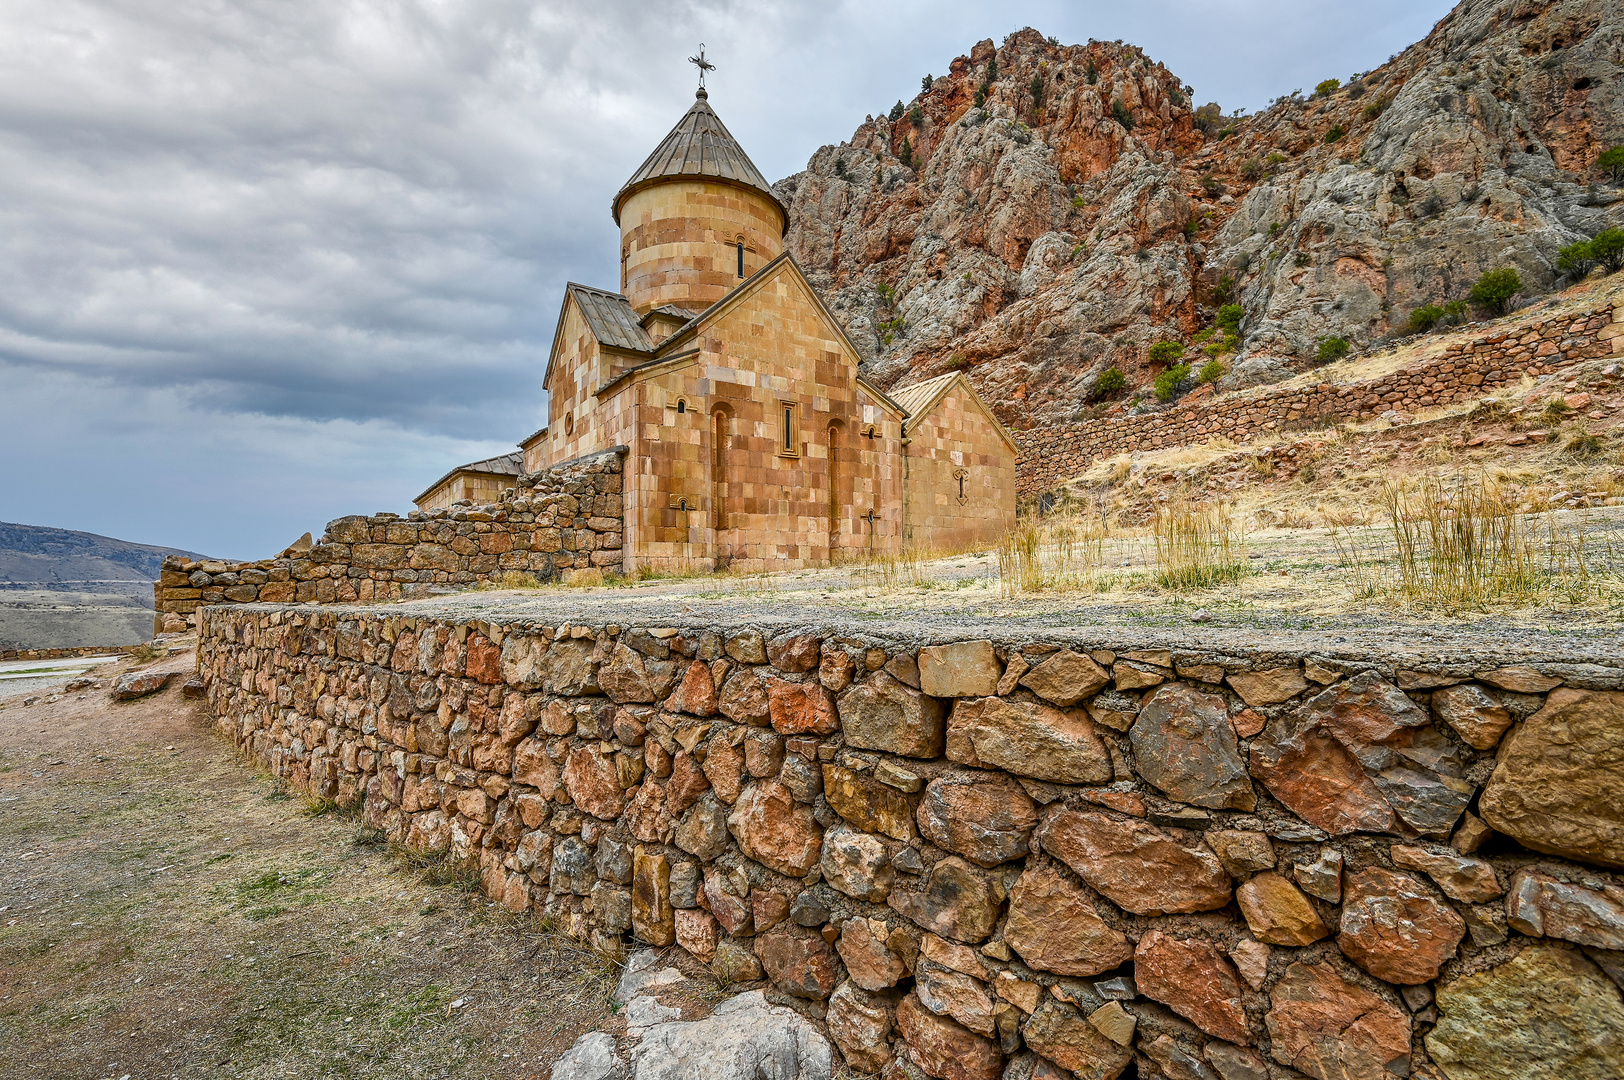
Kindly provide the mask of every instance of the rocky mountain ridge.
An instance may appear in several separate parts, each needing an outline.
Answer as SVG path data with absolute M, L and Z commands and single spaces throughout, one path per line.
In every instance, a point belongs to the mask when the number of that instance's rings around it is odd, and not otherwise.
M 1516 267 L 1529 297 L 1558 286 L 1557 249 L 1624 222 L 1624 191 L 1595 171 L 1597 154 L 1624 141 L 1624 20 L 1617 5 L 1591 0 L 1465 0 L 1423 40 L 1379 68 L 1309 99 L 1290 95 L 1254 117 L 1224 118 L 1215 104 L 1198 108 L 1187 86 L 1135 46 L 1110 41 L 1064 46 L 1030 29 L 978 45 L 895 115 L 869 118 L 847 142 L 818 149 L 805 170 L 774 185 L 792 215 L 787 242 L 862 350 L 870 376 L 891 387 L 961 366 L 1005 422 L 1020 428 L 1063 422 L 1136 402 L 1158 369 L 1145 355 L 1158 340 L 1196 345 L 1223 302 L 1239 303 L 1246 313 L 1224 365 L 1274 379 L 1311 365 L 1320 341 L 1340 336 L 1359 349 L 1402 332 L 1412 308 L 1462 298 L 1484 270 Z M 1094 379 L 1113 365 L 1128 375 L 1124 394 L 1093 405 Z

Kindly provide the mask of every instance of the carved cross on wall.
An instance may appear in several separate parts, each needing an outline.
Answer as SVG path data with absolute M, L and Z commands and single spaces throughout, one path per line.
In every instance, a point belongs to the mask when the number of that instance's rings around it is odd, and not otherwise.
M 968 500 L 966 489 L 966 481 L 969 475 L 968 470 L 963 468 L 956 468 L 952 474 L 958 485 L 957 501 L 962 505 L 966 504 Z

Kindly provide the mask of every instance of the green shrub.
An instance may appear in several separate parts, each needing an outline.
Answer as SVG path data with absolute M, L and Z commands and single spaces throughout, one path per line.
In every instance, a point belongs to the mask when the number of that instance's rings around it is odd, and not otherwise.
M 1126 130 L 1131 131 L 1135 125 L 1135 121 L 1131 112 L 1119 98 L 1113 100 L 1111 108 L 1113 118 Z
M 1294 265 L 1299 268 L 1303 268 L 1309 266 L 1311 261 L 1311 257 L 1308 253 L 1299 251 L 1294 255 Z
M 1454 300 L 1443 305 L 1444 316 L 1450 323 L 1458 323 L 1462 321 L 1469 307 L 1468 303 L 1463 300 Z
M 1126 378 L 1123 372 L 1115 366 L 1111 366 L 1099 374 L 1094 381 L 1091 396 L 1096 399 L 1122 391 L 1126 386 Z
M 1469 297 L 1472 303 L 1495 314 L 1504 314 L 1510 300 L 1523 288 L 1520 276 L 1515 269 L 1508 267 L 1487 271 L 1472 288 Z
M 1041 74 L 1034 74 L 1029 88 L 1033 101 L 1033 106 L 1034 110 L 1041 108 L 1043 104 L 1044 90 L 1044 82 Z
M 1235 282 L 1232 276 L 1222 275 L 1213 291 L 1214 298 L 1221 304 L 1227 304 L 1234 290 Z
M 1615 146 L 1599 155 L 1596 164 L 1599 169 L 1608 173 L 1615 183 L 1624 180 L 1624 146 Z
M 1385 97 L 1378 97 L 1364 107 L 1361 114 L 1364 121 L 1371 121 L 1382 115 L 1389 103 L 1389 99 Z
M 1284 227 L 1284 223 L 1276 221 L 1271 223 L 1269 227 L 1268 233 L 1269 239 L 1275 239 Z
M 848 175 L 844 158 L 837 157 L 834 167 L 834 172 L 837 178 L 844 180 Z
M 1576 280 L 1583 279 L 1597 264 L 1590 241 L 1581 241 L 1559 248 L 1557 264 L 1563 274 Z
M 974 96 L 974 103 L 975 107 L 980 108 L 984 106 L 987 92 L 987 88 L 983 86 L 977 89 Z
M 921 93 L 928 93 L 933 89 L 934 77 L 927 73 L 922 79 L 921 88 Z
M 1219 308 L 1215 322 L 1217 326 L 1221 328 L 1228 334 L 1237 334 L 1245 312 L 1241 304 L 1226 304 Z
M 899 99 L 894 105 L 889 112 L 889 119 L 893 122 L 897 121 L 903 116 L 905 109 L 904 105 Z
M 1073 197 L 1071 201 L 1071 206 L 1075 209 L 1083 209 L 1086 205 L 1086 201 L 1082 196 L 1078 195 Z
M 1154 365 L 1164 365 L 1171 364 L 1178 360 L 1183 354 L 1185 347 L 1181 342 L 1166 340 L 1152 345 L 1147 354 L 1147 361 Z
M 1349 342 L 1339 337 L 1332 336 L 1321 339 L 1316 356 L 1316 362 L 1322 365 L 1332 363 L 1346 356 L 1351 347 Z
M 1164 402 L 1171 401 L 1177 391 L 1178 384 L 1188 376 L 1191 370 L 1190 365 L 1181 363 L 1168 369 L 1157 376 L 1154 382 L 1154 391 L 1158 400 Z
M 1098 69 L 1092 57 L 1088 62 L 1086 76 L 1089 85 L 1096 85 L 1098 81 Z
M 1243 178 L 1249 181 L 1255 181 L 1262 175 L 1263 166 L 1259 158 L 1253 157 L 1244 161 L 1240 168 L 1240 172 Z
M 1442 308 L 1436 305 L 1428 303 L 1411 311 L 1408 320 L 1408 328 L 1413 333 L 1422 333 L 1431 329 L 1444 318 L 1444 312 Z
M 1315 89 L 1315 97 L 1325 97 L 1339 89 L 1341 85 L 1340 80 L 1335 78 L 1331 78 L 1318 83 Z
M 1614 273 L 1624 268 L 1624 230 L 1616 229 L 1602 230 L 1589 243 L 1591 256 L 1609 273 Z
M 1346 133 L 1345 129 L 1342 125 L 1338 124 L 1330 127 L 1326 132 L 1324 136 L 1324 142 L 1329 143 L 1334 143 L 1341 139 Z
M 1283 163 L 1287 160 L 1287 156 L 1278 152 L 1272 152 L 1265 158 L 1265 164 L 1270 167 Z
M 1206 194 L 1210 197 L 1216 197 L 1224 193 L 1224 185 L 1214 175 L 1209 173 L 1201 177 L 1200 182 Z
M 924 120 L 924 111 L 920 105 L 916 104 L 908 111 L 908 117 L 912 124 L 916 126 L 921 125 Z
M 986 70 L 985 83 L 990 84 L 996 81 L 998 77 L 998 66 L 995 54 L 989 59 Z
M 1210 384 L 1215 382 L 1225 374 L 1226 369 L 1222 363 L 1216 359 L 1212 359 L 1202 366 L 1198 374 L 1198 381 L 1202 384 Z

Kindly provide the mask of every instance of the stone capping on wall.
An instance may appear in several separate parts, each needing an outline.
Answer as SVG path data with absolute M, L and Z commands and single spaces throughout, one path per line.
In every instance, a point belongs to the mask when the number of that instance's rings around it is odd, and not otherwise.
M 1013 433 L 1019 446 L 1017 492 L 1027 496 L 1057 486 L 1083 473 L 1094 461 L 1121 453 L 1198 444 L 1219 436 L 1238 442 L 1292 428 L 1370 419 L 1392 410 L 1408 411 L 1450 404 L 1520 380 L 1525 373 L 1538 377 L 1575 362 L 1624 354 L 1624 308 L 1605 307 L 1508 328 L 1491 329 L 1476 338 L 1451 343 L 1443 354 L 1377 377 L 1350 383 L 1268 387 L 1213 397 L 1196 392 L 1169 409 L 1137 416 L 1113 416 Z
M 1624 964 L 1624 809 L 1616 800 L 1624 751 L 1624 670 L 1603 664 L 1444 660 L 1411 668 L 1383 658 L 1091 647 L 1064 630 L 924 646 L 830 630 L 505 623 L 364 609 L 215 606 L 203 611 L 198 665 L 219 731 L 309 796 L 361 807 L 364 823 L 413 848 L 479 863 L 484 891 L 513 911 L 537 910 L 603 950 L 677 945 L 730 981 L 767 980 L 769 996 L 823 1020 L 849 1065 L 868 1074 L 906 1058 L 932 1076 L 998 1080 L 1008 1059 L 1029 1049 L 1078 1075 L 1115 1076 L 1135 1061 L 1140 1075 L 1274 1076 L 1267 1059 L 1322 1077 L 1427 1075 L 1516 1050 L 1521 1075 L 1578 1075 L 1603 1043 L 1615 1064 L 1624 1033 Z
M 622 460 L 628 448 L 617 446 L 520 476 L 499 504 L 410 511 L 405 517 L 391 513 L 342 517 L 329 522 L 321 539 L 307 550 L 255 562 L 192 561 L 173 556 L 163 562 L 160 580 L 154 583 L 157 632 L 173 629 L 196 625 L 196 612 L 204 605 L 226 603 L 363 603 L 409 599 L 454 591 L 508 573 L 527 573 L 544 582 L 559 579 L 565 570 L 593 568 L 615 574 L 623 567 Z

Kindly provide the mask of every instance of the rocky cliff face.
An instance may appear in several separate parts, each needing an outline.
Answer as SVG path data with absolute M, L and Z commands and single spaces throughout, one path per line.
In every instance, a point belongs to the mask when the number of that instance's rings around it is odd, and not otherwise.
M 1094 378 L 1113 364 L 1129 375 L 1125 406 L 1158 369 L 1145 359 L 1150 344 L 1167 339 L 1191 342 L 1226 300 L 1245 307 L 1239 351 L 1224 362 L 1285 374 L 1310 362 L 1321 338 L 1338 335 L 1358 348 L 1401 330 L 1414 306 L 1462 298 L 1483 270 L 1514 265 L 1531 296 L 1555 287 L 1557 248 L 1624 223 L 1624 192 L 1593 169 L 1599 152 L 1624 142 L 1624 14 L 1603 0 L 1466 0 L 1417 44 L 1382 67 L 1322 97 L 1283 100 L 1252 118 L 1224 120 L 1213 106 L 1199 111 L 1175 75 L 1130 44 L 1099 42 L 1062 47 L 1030 28 L 961 56 L 896 118 L 868 119 L 847 142 L 817 150 L 806 169 L 776 185 L 792 216 L 788 244 L 867 356 L 870 376 L 891 387 L 962 365 L 1004 421 L 1021 428 L 1075 419 L 1087 412 Z

